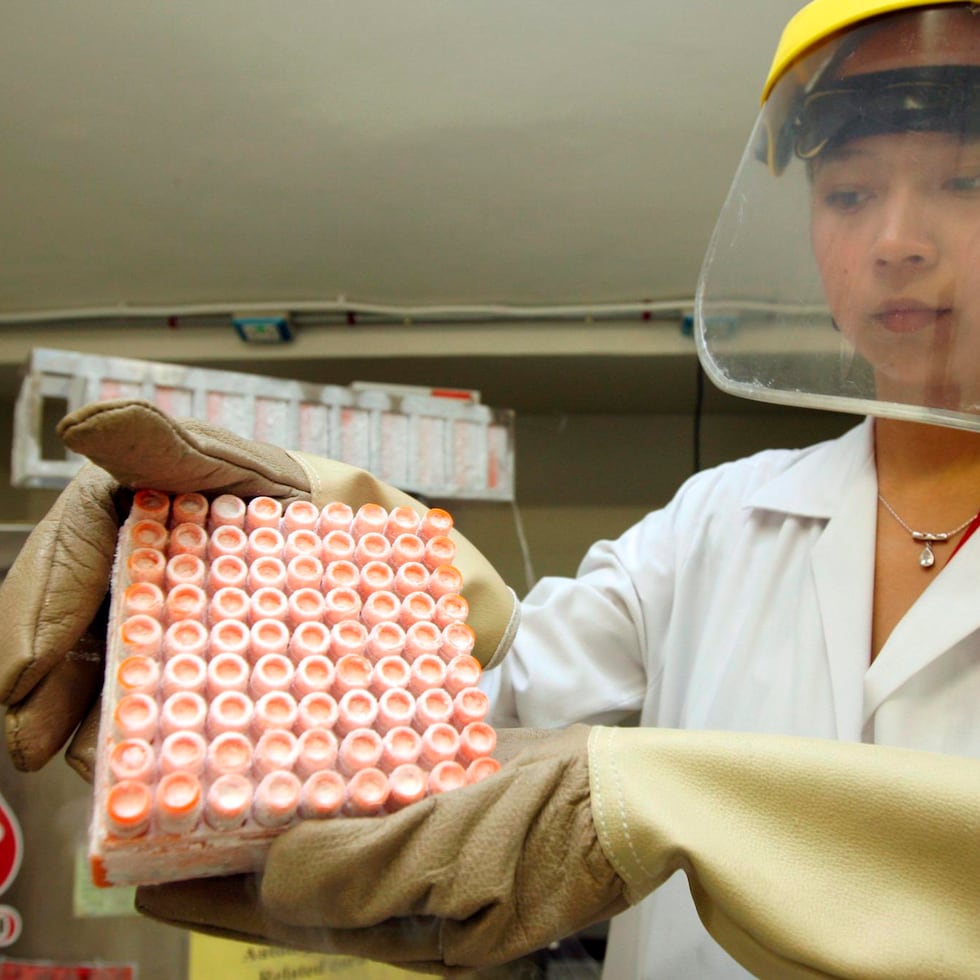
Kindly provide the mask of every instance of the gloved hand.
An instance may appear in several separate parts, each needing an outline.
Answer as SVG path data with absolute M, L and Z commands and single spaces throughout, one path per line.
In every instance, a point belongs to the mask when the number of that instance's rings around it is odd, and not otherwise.
M 576 727 L 557 733 L 500 732 L 503 753 L 524 747 L 497 775 L 475 785 L 428 798 L 394 815 L 306 822 L 284 833 L 272 846 L 263 875 L 203 880 L 137 889 L 138 910 L 160 920 L 227 937 L 361 956 L 451 976 L 470 967 L 507 962 L 636 903 L 679 869 L 686 873 L 701 918 L 714 938 L 756 976 L 781 980 L 828 978 L 974 978 L 980 974 L 980 931 L 976 927 L 980 883 L 980 761 L 889 748 L 767 735 Z
M 91 404 L 63 418 L 57 432 L 67 447 L 98 465 L 86 465 L 34 530 L 0 588 L 0 703 L 6 705 L 6 738 L 12 761 L 25 772 L 42 767 L 76 731 L 67 753 L 68 760 L 85 778 L 92 779 L 98 716 L 97 699 L 103 676 L 109 580 L 119 527 L 129 512 L 133 489 L 144 487 L 170 492 L 232 493 L 245 498 L 268 494 L 287 504 L 295 499 L 312 499 L 318 506 L 339 499 L 356 508 L 369 501 L 391 508 L 405 504 L 424 511 L 420 503 L 359 469 L 344 464 L 241 439 L 230 432 L 198 421 L 177 422 L 145 401 L 121 400 Z M 478 636 L 474 655 L 485 665 L 507 653 L 517 623 L 518 605 L 515 596 L 476 548 L 454 529 L 456 564 L 464 575 L 464 594 L 470 602 L 469 622 Z

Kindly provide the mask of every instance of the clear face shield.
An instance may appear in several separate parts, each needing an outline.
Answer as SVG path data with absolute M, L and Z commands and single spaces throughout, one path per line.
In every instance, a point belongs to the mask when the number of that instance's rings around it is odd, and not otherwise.
M 697 293 L 695 315 L 699 358 L 712 381 L 726 392 L 758 400 L 980 429 L 980 7 L 952 5 L 881 16 L 825 41 L 781 76 L 764 106 L 718 222 L 703 265 Z

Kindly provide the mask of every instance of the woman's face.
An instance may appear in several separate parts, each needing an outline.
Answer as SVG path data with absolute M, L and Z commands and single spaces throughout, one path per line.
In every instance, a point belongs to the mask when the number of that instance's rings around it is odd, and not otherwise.
M 980 139 L 965 140 L 942 131 L 878 135 L 852 140 L 814 160 L 812 188 L 812 242 L 829 305 L 839 329 L 874 369 L 878 398 L 980 412 Z M 905 19 L 876 33 L 844 63 L 843 76 L 904 66 L 943 63 L 980 64 L 980 18 L 967 14 L 943 35 L 925 30 L 928 14 L 916 20 Z M 958 9 L 946 12 L 961 17 L 965 12 Z M 943 55 L 937 60 L 937 42 Z

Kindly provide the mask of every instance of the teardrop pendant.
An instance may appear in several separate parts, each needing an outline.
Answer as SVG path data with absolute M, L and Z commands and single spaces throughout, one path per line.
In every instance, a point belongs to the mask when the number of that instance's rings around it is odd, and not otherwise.
M 928 541 L 927 541 L 924 546 L 919 558 L 919 563 L 922 568 L 927 569 L 932 567 L 935 562 L 935 556 Z

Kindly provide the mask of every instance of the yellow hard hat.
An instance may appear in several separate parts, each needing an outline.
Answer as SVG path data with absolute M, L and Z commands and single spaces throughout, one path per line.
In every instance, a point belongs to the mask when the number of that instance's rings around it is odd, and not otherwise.
M 782 33 L 762 94 L 762 102 L 766 101 L 776 83 L 793 64 L 815 46 L 845 28 L 880 15 L 901 10 L 951 3 L 978 5 L 980 0 L 865 0 L 812 0 L 791 19 Z
M 788 129 L 787 122 L 797 110 L 797 101 L 816 75 L 826 65 L 827 57 L 817 53 L 828 41 L 844 34 L 856 25 L 890 13 L 953 4 L 980 9 L 980 0 L 857 0 L 812 0 L 791 19 L 782 33 L 762 94 L 764 131 L 756 155 L 767 162 L 771 173 L 778 174 L 782 172 L 792 151 L 787 143 Z

